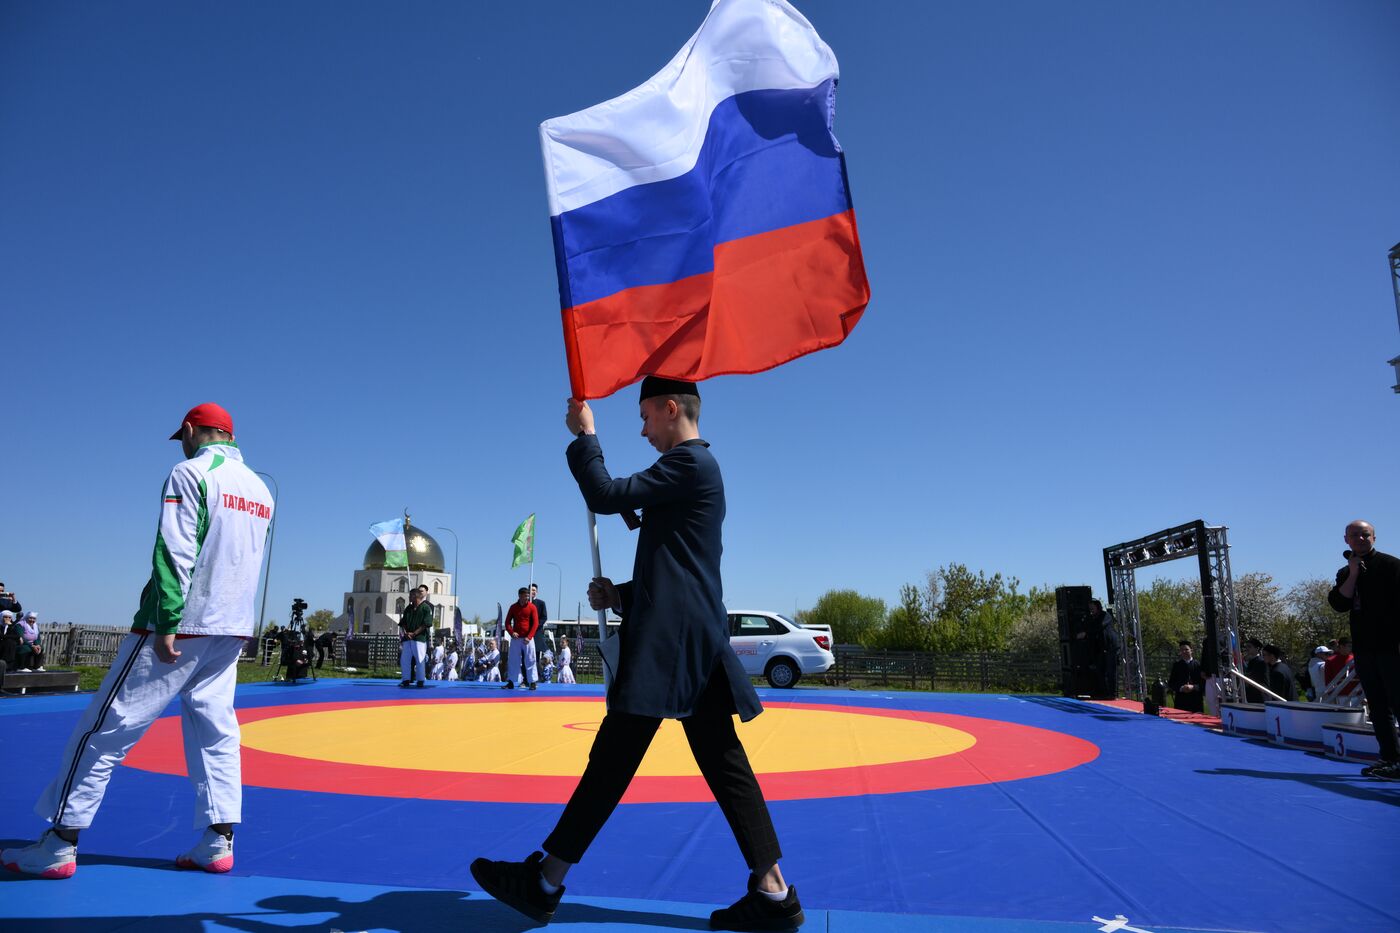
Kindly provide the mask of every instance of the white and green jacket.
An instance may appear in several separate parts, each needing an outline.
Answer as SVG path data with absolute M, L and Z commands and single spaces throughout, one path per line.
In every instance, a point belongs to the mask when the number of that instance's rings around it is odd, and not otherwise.
M 153 570 L 134 620 L 133 630 L 164 634 L 253 636 L 255 620 L 255 596 L 274 502 L 264 482 L 245 465 L 236 443 L 230 441 L 203 445 L 193 458 L 175 465 L 165 483 L 153 559 Z

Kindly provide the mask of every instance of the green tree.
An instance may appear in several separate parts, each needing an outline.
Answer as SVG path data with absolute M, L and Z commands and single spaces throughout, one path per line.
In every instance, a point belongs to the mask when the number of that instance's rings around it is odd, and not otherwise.
M 336 617 L 330 610 L 322 608 L 314 611 L 306 617 L 307 624 L 312 628 L 317 630 L 324 631 L 328 629 Z
M 1234 582 L 1238 627 L 1241 639 L 1254 637 L 1263 642 L 1272 642 L 1278 639 L 1280 631 L 1289 627 L 1288 607 L 1271 575 L 1266 573 L 1248 573 L 1236 578 Z
M 1260 638 L 1279 646 L 1295 671 L 1306 664 L 1314 647 L 1346 634 L 1349 628 L 1347 614 L 1334 612 L 1327 602 L 1327 595 L 1333 585 L 1330 580 L 1318 578 L 1298 582 L 1282 598 L 1289 611 L 1285 619 L 1270 632 L 1272 638 Z
M 860 594 L 854 590 L 829 590 L 821 596 L 811 608 L 798 614 L 802 623 L 823 624 L 831 627 L 834 641 L 840 644 L 868 644 L 885 624 L 888 612 L 884 600 Z
M 931 650 L 931 629 L 925 608 L 923 595 L 917 587 L 906 583 L 901 589 L 900 605 L 890 611 L 885 624 L 872 638 L 872 647 L 894 650 Z
M 1285 597 L 1285 601 L 1292 614 L 1297 617 L 1302 625 L 1316 640 L 1315 644 L 1324 643 L 1328 640 L 1348 634 L 1349 630 L 1348 613 L 1339 613 L 1332 609 L 1326 598 L 1333 585 L 1331 580 L 1320 578 L 1302 580 L 1290 588 Z
M 1059 658 L 1059 629 L 1056 609 L 1053 605 L 1047 606 L 1031 599 L 1028 610 L 1013 623 L 1007 637 L 1007 647 L 1012 654 L 1025 658 Z
M 928 589 L 932 620 L 932 650 L 943 652 L 997 651 L 1006 650 L 1008 637 L 1013 625 L 1026 613 L 1028 598 L 1018 592 L 1019 581 L 1014 578 L 1006 581 L 999 572 L 988 577 L 984 571 L 971 572 L 965 564 L 951 563 L 930 574 Z
M 1202 617 L 1203 606 L 1198 581 L 1157 579 L 1147 589 L 1138 591 L 1138 608 L 1144 654 L 1150 659 L 1175 653 L 1178 641 L 1188 640 L 1198 652 L 1205 635 Z

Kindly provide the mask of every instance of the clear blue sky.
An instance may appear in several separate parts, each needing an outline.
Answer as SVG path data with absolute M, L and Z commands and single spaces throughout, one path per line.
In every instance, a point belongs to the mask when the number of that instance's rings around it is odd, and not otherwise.
M 850 587 L 894 601 L 900 584 L 953 560 L 1037 584 L 1102 583 L 1101 547 L 1199 517 L 1230 526 L 1235 572 L 1267 571 L 1286 584 L 1338 566 L 1343 523 L 1363 515 L 1400 548 L 1394 478 L 1400 405 L 1386 361 L 1400 349 L 1384 254 L 1400 237 L 1399 5 L 1376 2 L 798 3 L 836 52 L 843 68 L 837 115 L 875 298 L 847 344 L 762 375 L 707 382 L 702 427 L 725 471 L 729 504 L 724 571 L 730 606 L 807 607 L 828 587 Z M 180 3 L 9 2 L 0 6 L 0 310 L 4 347 L 1 578 L 47 620 L 127 622 L 148 573 L 160 481 L 180 452 L 166 438 L 190 404 L 215 399 L 231 409 L 249 464 L 273 474 L 282 488 L 268 614 L 282 620 L 293 595 L 336 611 L 377 522 L 409 508 L 420 523 L 458 531 L 464 610 L 491 614 L 527 576 L 509 569 L 511 530 L 529 512 L 539 513 L 537 578 L 554 609 L 558 562 L 569 616 L 590 573 L 583 507 L 563 461 L 567 384 L 536 124 L 626 91 L 664 64 L 704 17 L 705 1 L 513 4 L 296 2 Z M 594 406 L 613 471 L 642 469 L 655 455 L 637 435 L 635 389 Z M 602 519 L 605 570 L 629 576 L 633 541 L 616 518 Z

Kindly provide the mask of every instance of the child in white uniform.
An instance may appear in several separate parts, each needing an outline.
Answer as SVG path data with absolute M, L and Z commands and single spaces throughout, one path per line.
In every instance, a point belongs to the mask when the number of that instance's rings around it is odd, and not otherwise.
M 433 661 L 430 678 L 436 680 L 441 680 L 445 679 L 444 665 L 445 659 L 445 649 L 443 644 L 439 643 L 433 649 Z
M 487 639 L 486 649 L 479 662 L 479 668 L 480 672 L 477 679 L 486 682 L 499 682 L 501 678 L 499 669 L 500 653 L 497 648 L 495 639 Z
M 562 684 L 572 684 L 576 683 L 571 666 L 572 660 L 572 654 L 567 637 L 561 637 L 557 671 L 558 682 Z

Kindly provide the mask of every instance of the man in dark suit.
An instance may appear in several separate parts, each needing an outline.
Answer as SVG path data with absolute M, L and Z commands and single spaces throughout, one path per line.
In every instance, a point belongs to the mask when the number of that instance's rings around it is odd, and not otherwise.
M 1088 617 L 1088 624 L 1095 650 L 1097 673 L 1097 691 L 1094 696 L 1105 698 L 1116 698 L 1120 643 L 1113 614 L 1105 610 L 1101 601 L 1097 599 L 1091 599 Z
M 1268 668 L 1268 679 L 1266 683 L 1270 690 L 1286 701 L 1295 701 L 1297 697 L 1297 686 L 1293 671 L 1284 659 L 1282 651 L 1278 646 L 1270 644 L 1262 647 L 1262 658 Z
M 1375 550 L 1375 530 L 1370 523 L 1357 520 L 1345 528 L 1344 538 L 1349 548 L 1345 554 L 1349 564 L 1339 570 L 1327 600 L 1335 611 L 1349 611 L 1355 669 L 1361 684 L 1379 746 L 1380 762 L 1362 770 L 1362 775 L 1400 781 L 1400 745 L 1397 741 L 1395 714 L 1400 708 L 1400 559 Z
M 1264 687 L 1268 687 L 1269 666 L 1261 656 L 1263 645 L 1257 638 L 1249 638 L 1244 643 L 1244 675 L 1252 681 Z M 1265 695 L 1261 689 L 1246 684 L 1244 692 L 1246 703 L 1264 703 Z
M 530 593 L 531 603 L 536 609 L 538 616 L 538 629 L 535 637 L 536 657 L 543 658 L 546 651 L 552 651 L 552 645 L 549 641 L 546 625 L 548 618 L 546 602 L 538 596 L 538 584 L 530 583 Z
M 1180 641 L 1179 646 L 1179 659 L 1174 663 L 1169 676 L 1168 689 L 1173 693 L 1173 705 L 1176 709 L 1198 713 L 1204 712 L 1203 691 L 1205 680 L 1201 670 L 1200 662 L 1194 659 L 1192 645 L 1187 641 Z
M 757 696 L 729 642 L 720 573 L 725 496 L 719 466 L 698 431 L 700 401 L 696 385 L 648 376 L 641 389 L 642 434 L 662 456 L 648 470 L 614 480 L 606 470 L 591 411 L 585 402 L 571 400 L 565 423 L 576 438 L 567 450 L 569 466 L 591 511 L 608 515 L 643 508 L 632 581 L 620 585 L 600 576 L 589 585 L 589 601 L 594 609 L 611 608 L 622 616 L 618 665 L 608 691 L 608 710 L 591 748 L 588 765 L 559 821 L 541 848 L 523 862 L 473 861 L 471 873 L 486 892 L 542 924 L 554 915 L 568 869 L 577 863 L 623 796 L 663 718 L 679 719 L 698 765 L 732 830 L 750 870 L 747 893 L 732 906 L 711 913 L 711 928 L 738 930 L 794 930 L 804 919 L 795 888 L 787 885 L 777 864 L 781 853 L 765 802 L 731 719 L 736 713 L 746 722 L 762 712 Z

